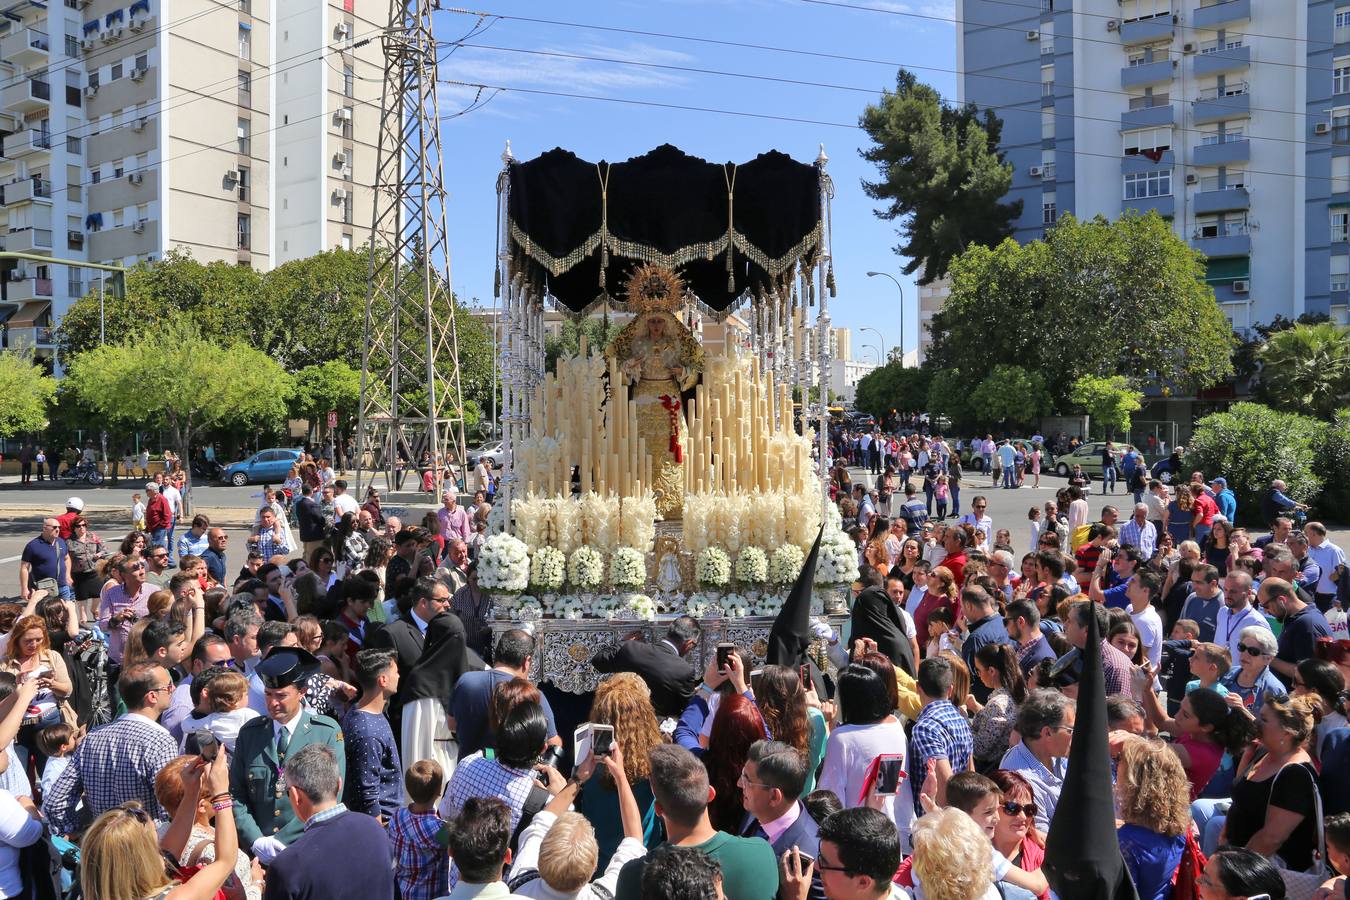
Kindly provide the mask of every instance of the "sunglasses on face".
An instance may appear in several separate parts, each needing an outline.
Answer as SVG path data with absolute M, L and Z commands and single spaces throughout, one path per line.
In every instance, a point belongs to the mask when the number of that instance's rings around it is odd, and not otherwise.
M 1028 818 L 1034 818 L 1038 811 L 1038 807 L 1036 803 L 1018 804 L 1011 801 L 1005 801 L 1002 806 L 1002 811 L 1009 816 L 1014 816 L 1020 813 L 1024 815 Z
M 1264 655 L 1264 650 L 1260 647 L 1248 645 L 1244 643 L 1239 643 L 1238 648 L 1240 653 L 1248 654 L 1254 656 L 1259 656 Z

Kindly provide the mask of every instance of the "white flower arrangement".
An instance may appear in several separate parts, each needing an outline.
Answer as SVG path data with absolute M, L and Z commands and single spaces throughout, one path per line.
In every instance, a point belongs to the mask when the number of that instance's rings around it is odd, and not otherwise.
M 735 562 L 735 574 L 737 581 L 746 584 L 762 584 L 768 579 L 768 559 L 765 553 L 761 548 L 751 545 L 745 545 L 738 553 Z
M 537 621 L 543 617 L 544 610 L 542 605 L 538 599 L 532 596 L 521 596 L 517 603 L 515 609 L 517 619 L 524 622 Z
M 585 618 L 587 613 L 585 604 L 579 596 L 573 595 L 567 595 L 560 598 L 555 605 L 554 612 L 557 618 L 572 620 L 579 620 Z
M 644 555 L 639 551 L 630 547 L 620 547 L 611 555 L 609 570 L 610 583 L 617 589 L 633 589 L 642 587 L 646 581 L 646 569 Z
M 722 607 L 727 617 L 736 618 L 751 616 L 751 601 L 743 595 L 733 593 L 724 597 L 721 602 Z
M 792 584 L 798 578 L 805 561 L 805 555 L 800 547 L 795 544 L 782 544 L 775 548 L 769 559 L 768 569 L 769 581 L 774 584 L 783 585 Z
M 686 614 L 694 618 L 699 619 L 706 617 L 714 602 L 707 595 L 700 593 L 695 593 L 688 598 L 685 604 L 685 610 Z
M 577 548 L 572 554 L 567 563 L 567 582 L 573 587 L 582 592 L 592 591 L 602 583 L 604 575 L 603 559 L 597 549 L 584 545 Z
M 835 585 L 851 583 L 859 577 L 859 572 L 856 545 L 844 532 L 838 531 L 831 533 L 827 531 L 820 548 L 814 582 L 818 585 Z
M 764 593 L 759 596 L 751 607 L 751 616 L 776 617 L 782 609 L 784 601 L 783 595 L 776 593 Z
M 656 605 L 651 597 L 643 594 L 629 594 L 624 599 L 618 610 L 633 618 L 649 621 L 654 620 L 656 615 Z
M 694 494 L 685 495 L 682 517 L 684 545 L 687 551 L 696 555 L 709 546 L 708 525 L 709 512 L 713 507 L 715 498 L 708 493 Z
M 553 547 L 543 546 L 536 550 L 530 564 L 530 584 L 537 590 L 544 593 L 556 591 L 563 586 L 566 575 L 566 557 L 561 551 Z
M 617 539 L 620 544 L 644 552 L 652 549 L 656 532 L 656 521 L 660 518 L 657 513 L 655 495 L 650 491 L 644 491 L 643 496 L 628 496 L 619 499 L 619 513 L 617 519 Z
M 731 562 L 726 552 L 719 547 L 707 547 L 699 553 L 696 560 L 695 571 L 696 579 L 700 584 L 713 587 L 723 587 L 729 582 L 731 573 Z
M 591 604 L 591 612 L 594 616 L 602 618 L 610 618 L 618 609 L 620 604 L 616 597 L 609 595 L 601 595 L 594 598 Z
M 489 592 L 502 593 L 519 593 L 525 590 L 529 582 L 530 562 L 526 543 L 509 534 L 494 534 L 483 543 L 478 560 L 478 577 L 480 586 Z

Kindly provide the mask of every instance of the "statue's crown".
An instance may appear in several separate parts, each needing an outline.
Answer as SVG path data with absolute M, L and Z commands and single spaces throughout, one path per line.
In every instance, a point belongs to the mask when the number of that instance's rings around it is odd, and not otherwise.
M 630 311 L 637 313 L 659 311 L 675 313 L 685 305 L 685 289 L 682 279 L 672 269 L 654 264 L 645 264 L 634 270 L 627 283 L 626 290 L 626 302 Z

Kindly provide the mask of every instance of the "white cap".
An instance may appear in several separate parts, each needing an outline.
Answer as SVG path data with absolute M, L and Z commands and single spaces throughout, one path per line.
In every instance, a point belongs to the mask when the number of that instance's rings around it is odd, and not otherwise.
M 78 511 L 82 511 L 84 507 L 84 501 L 78 497 L 70 497 L 65 502 L 65 507 L 68 509 L 72 509 Z

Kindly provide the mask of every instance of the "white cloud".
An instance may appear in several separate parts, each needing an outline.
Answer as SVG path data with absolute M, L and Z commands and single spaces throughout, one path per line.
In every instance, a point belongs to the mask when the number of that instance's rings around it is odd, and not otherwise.
M 670 49 L 641 43 L 613 46 L 590 44 L 538 48 L 541 53 L 523 53 L 492 49 L 470 43 L 458 50 L 441 64 L 440 77 L 466 82 L 524 87 L 573 92 L 608 94 L 636 89 L 676 86 L 687 81 L 684 73 L 573 57 L 596 57 L 612 60 L 679 65 L 693 62 L 693 56 Z
M 879 10 L 907 15 L 937 18 L 953 22 L 955 14 L 955 0 L 917 0 L 917 2 L 905 2 L 905 0 L 868 0 L 867 6 Z

